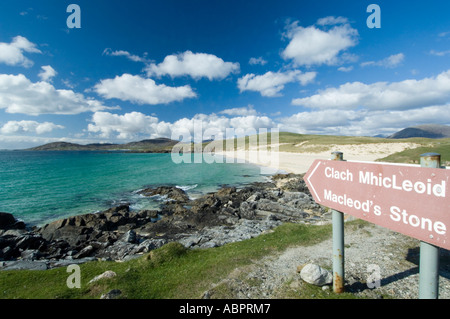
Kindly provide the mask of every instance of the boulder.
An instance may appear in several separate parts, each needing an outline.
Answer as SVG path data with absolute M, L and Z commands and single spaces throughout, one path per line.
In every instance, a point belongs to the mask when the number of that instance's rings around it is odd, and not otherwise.
M 16 221 L 13 215 L 8 213 L 0 212 L 0 229 L 5 229 L 9 227 L 15 223 Z
M 17 229 L 23 229 L 25 228 L 25 224 L 21 221 L 16 220 L 16 219 L 12 214 L 8 213 L 0 212 L 0 230 Z
M 301 278 L 305 281 L 311 284 L 319 286 L 327 285 L 332 283 L 332 276 L 331 272 L 323 268 L 316 264 L 307 264 L 301 269 L 300 274 Z

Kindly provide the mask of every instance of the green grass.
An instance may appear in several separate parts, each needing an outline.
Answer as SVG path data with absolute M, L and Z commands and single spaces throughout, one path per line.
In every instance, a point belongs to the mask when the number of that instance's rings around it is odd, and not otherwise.
M 381 159 L 379 161 L 387 162 L 406 163 L 419 163 L 420 155 L 426 153 L 430 152 L 439 153 L 441 156 L 441 162 L 444 166 L 446 162 L 450 162 L 450 138 L 445 139 L 432 140 L 428 139 L 414 139 L 418 142 L 424 146 L 416 147 L 418 148 L 411 149 L 396 153 Z M 407 139 L 404 141 L 409 141 L 413 139 Z
M 396 153 L 378 160 L 384 162 L 407 163 L 419 163 L 420 155 L 425 153 L 432 152 L 441 154 L 441 163 L 444 165 L 450 161 L 450 138 L 442 139 L 417 138 L 399 139 L 392 139 L 369 137 L 341 136 L 323 135 L 305 135 L 290 133 L 280 133 L 280 143 L 285 145 L 280 145 L 280 151 L 293 152 L 298 152 L 302 148 L 314 152 L 319 152 L 324 150 L 328 150 L 330 145 L 337 145 L 383 143 L 413 143 L 421 146 Z M 302 147 L 295 146 L 303 142 Z
M 255 263 L 259 259 L 265 256 L 282 251 L 291 245 L 310 245 L 321 241 L 331 236 L 331 227 L 296 224 L 283 224 L 270 233 L 264 234 L 255 238 L 210 249 L 203 249 L 187 250 L 175 243 L 168 244 L 140 258 L 121 263 L 106 261 L 91 262 L 80 265 L 81 271 L 81 288 L 68 288 L 66 282 L 71 273 L 66 273 L 66 267 L 42 271 L 31 271 L 25 270 L 0 272 L 0 298 L 44 299 L 69 298 L 73 299 L 84 298 L 98 298 L 103 294 L 113 289 L 120 289 L 124 298 L 138 299 L 145 298 L 152 299 L 191 298 L 200 298 L 203 292 L 230 274 L 234 269 Z M 88 284 L 92 278 L 107 270 L 111 270 L 117 273 L 116 277 Z

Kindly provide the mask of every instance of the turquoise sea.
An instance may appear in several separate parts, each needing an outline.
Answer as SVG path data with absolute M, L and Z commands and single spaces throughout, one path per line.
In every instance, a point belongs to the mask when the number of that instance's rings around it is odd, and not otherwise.
M 193 198 L 218 189 L 224 185 L 242 186 L 252 182 L 265 180 L 265 176 L 261 175 L 259 167 L 250 164 L 234 163 L 173 163 L 170 154 L 111 152 L 76 151 L 0 151 L 0 211 L 11 213 L 17 218 L 22 220 L 28 225 L 42 225 L 50 221 L 70 216 L 101 211 L 122 203 L 129 203 L 132 210 L 157 208 L 161 201 L 159 197 L 147 198 L 137 194 L 138 190 L 148 187 L 164 185 L 176 186 L 182 188 Z

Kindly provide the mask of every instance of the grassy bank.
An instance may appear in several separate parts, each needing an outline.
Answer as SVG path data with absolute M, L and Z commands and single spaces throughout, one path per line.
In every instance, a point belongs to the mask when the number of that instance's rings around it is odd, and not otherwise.
M 416 139 L 406 139 L 406 141 L 410 141 L 421 144 L 422 146 L 413 149 L 409 149 L 401 152 L 396 153 L 384 158 L 379 160 L 384 162 L 407 163 L 419 163 L 420 155 L 425 153 L 432 152 L 441 154 L 441 161 L 442 165 L 449 165 L 445 163 L 450 163 L 450 138 L 433 140 L 427 139 Z
M 42 271 L 0 271 L 0 298 L 39 298 L 44 299 L 67 298 L 95 299 L 113 289 L 121 289 L 123 298 L 137 299 L 146 298 L 156 299 L 185 298 L 200 298 L 203 292 L 211 288 L 211 285 L 220 281 L 238 267 L 242 267 L 255 263 L 264 256 L 280 252 L 293 245 L 311 245 L 328 238 L 331 234 L 331 225 L 317 226 L 297 224 L 283 224 L 270 233 L 264 234 L 252 239 L 225 245 L 221 247 L 199 250 L 188 250 L 176 243 L 172 243 L 139 258 L 125 262 L 100 261 L 81 264 L 81 288 L 68 288 L 66 282 L 71 273 L 68 273 L 66 267 Z M 117 273 L 116 277 L 89 284 L 90 279 L 110 269 Z M 316 293 L 320 292 L 321 288 L 309 287 Z M 338 297 L 346 297 L 345 294 Z

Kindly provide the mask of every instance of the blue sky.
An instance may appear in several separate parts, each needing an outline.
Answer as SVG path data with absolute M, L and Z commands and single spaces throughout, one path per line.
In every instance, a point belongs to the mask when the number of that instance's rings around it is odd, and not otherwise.
M 58 141 L 82 143 L 111 142 L 123 143 L 147 138 L 179 136 L 193 131 L 193 123 L 201 121 L 203 128 L 214 129 L 219 134 L 229 128 L 248 133 L 263 128 L 310 134 L 365 135 L 390 134 L 405 127 L 429 123 L 450 124 L 450 3 L 446 1 L 298 1 L 215 1 L 211 0 L 171 1 L 122 1 L 114 0 L 28 1 L 2 1 L 0 5 L 0 148 L 17 149 Z M 381 28 L 369 28 L 367 6 L 373 3 L 380 7 Z M 72 13 L 66 10 L 71 3 L 80 7 L 81 28 L 68 28 L 67 19 Z

